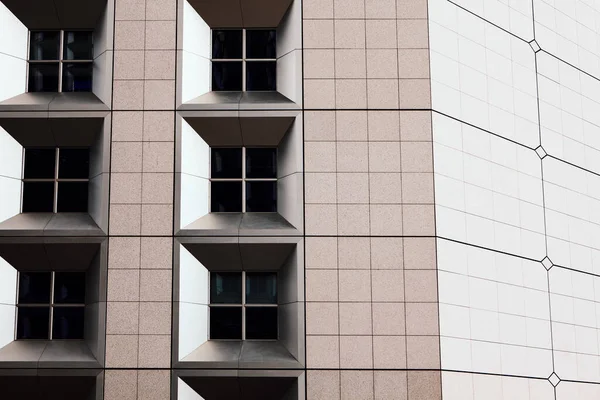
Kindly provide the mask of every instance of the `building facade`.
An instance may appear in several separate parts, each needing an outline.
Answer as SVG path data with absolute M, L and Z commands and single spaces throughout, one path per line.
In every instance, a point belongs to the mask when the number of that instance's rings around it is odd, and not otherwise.
M 0 392 L 5 399 L 171 400 L 566 400 L 600 399 L 600 3 L 589 0 L 88 0 L 0 0 Z

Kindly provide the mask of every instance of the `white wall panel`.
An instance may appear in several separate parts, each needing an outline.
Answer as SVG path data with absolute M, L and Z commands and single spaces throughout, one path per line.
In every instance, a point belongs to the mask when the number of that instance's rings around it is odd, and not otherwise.
M 443 396 L 444 400 L 554 400 L 554 389 L 547 380 L 476 374 L 452 372 L 442 372 L 442 380 Z
M 2 258 L 0 256 L 0 304 L 11 305 L 16 304 L 17 292 L 16 294 L 17 286 L 17 271 L 9 264 Z
M 587 383 L 567 382 L 561 382 L 556 389 L 556 400 L 570 400 L 574 399 L 581 400 L 595 400 L 600 398 L 600 385 L 596 384 Z
M 22 24 L 20 20 L 13 15 L 3 3 L 0 3 L 0 25 L 2 28 L 2 35 L 0 35 L 0 53 L 14 57 L 23 60 L 27 58 L 27 49 L 28 31 L 26 27 Z
M 21 181 L 17 179 L 0 176 L 0 222 L 12 217 L 20 212 L 21 202 Z
M 4 304 L 0 304 L 0 349 L 15 340 L 15 319 L 16 307 L 14 306 Z
M 209 27 L 200 16 L 188 2 L 184 0 L 183 5 L 183 30 L 182 59 L 182 90 L 181 94 L 182 98 L 182 102 L 186 102 L 210 91 L 211 84 L 210 79 L 211 75 L 210 68 L 211 31 Z

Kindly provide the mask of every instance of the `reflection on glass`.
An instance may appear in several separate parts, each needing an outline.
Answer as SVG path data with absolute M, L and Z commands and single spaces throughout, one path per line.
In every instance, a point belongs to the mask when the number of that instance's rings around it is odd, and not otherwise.
M 85 303 L 85 291 L 86 281 L 84 272 L 55 272 L 54 295 L 54 302 L 58 304 L 81 304 Z
M 241 304 L 242 298 L 242 277 L 241 273 L 215 272 L 211 272 L 210 297 L 210 304 Z
M 212 61 L 212 91 L 242 91 L 242 62 L 220 62 Z
M 51 272 L 19 272 L 19 291 L 18 304 L 50 304 Z
M 246 30 L 246 59 L 276 59 L 276 30 Z
M 59 63 L 29 63 L 29 69 L 28 92 L 58 92 L 58 87 Z
M 277 212 L 277 186 L 276 181 L 248 181 L 246 184 L 246 212 Z
M 33 30 L 30 34 L 30 51 L 29 60 L 59 60 L 60 36 L 60 31 L 34 32 Z
M 251 304 L 277 304 L 277 277 L 276 273 L 252 273 L 248 272 L 246 275 L 246 303 Z
M 64 60 L 93 60 L 93 36 L 92 32 L 80 31 L 64 32 Z
M 246 62 L 246 91 L 276 91 L 276 62 Z
M 242 178 L 242 148 L 211 148 L 211 178 Z
M 17 339 L 49 339 L 49 319 L 50 307 L 18 307 L 17 324 Z
M 242 59 L 242 30 L 212 30 L 212 59 Z
M 62 92 L 91 92 L 92 90 L 93 63 L 63 63 L 63 71 Z
M 276 178 L 277 169 L 276 162 L 277 151 L 276 148 L 246 148 L 246 178 Z
M 52 335 L 53 339 L 84 339 L 84 307 L 54 307 L 53 314 L 53 322 Z

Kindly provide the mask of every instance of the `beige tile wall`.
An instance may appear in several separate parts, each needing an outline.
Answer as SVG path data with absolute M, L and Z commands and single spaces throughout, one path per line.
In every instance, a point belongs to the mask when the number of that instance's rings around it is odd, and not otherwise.
M 105 400 L 168 400 L 170 396 L 173 202 L 175 78 L 176 0 L 117 0 L 115 16 L 115 46 L 110 204 L 108 295 L 105 394 Z
M 306 271 L 307 395 L 308 400 L 378 399 L 441 400 L 440 364 L 435 235 L 430 90 L 426 0 L 304 0 L 304 59 Z

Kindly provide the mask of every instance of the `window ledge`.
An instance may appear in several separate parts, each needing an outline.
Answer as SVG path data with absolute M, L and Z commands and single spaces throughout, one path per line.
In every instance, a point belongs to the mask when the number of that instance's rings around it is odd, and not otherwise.
M 105 234 L 97 225 L 89 214 L 85 213 L 22 213 L 0 223 L 0 236 L 49 236 L 53 237 L 60 236 L 105 236 Z
M 301 234 L 297 229 L 278 213 L 211 213 L 202 217 L 180 230 L 176 235 L 181 236 L 283 236 L 297 236 Z
M 282 94 L 276 91 L 234 92 L 228 92 L 212 91 L 191 100 L 181 105 L 177 111 L 266 111 L 270 110 L 291 111 L 295 112 L 293 116 L 298 114 L 301 108 L 295 103 Z
M 84 2 L 79 0 L 54 1 L 48 0 L 2 0 L 2 2 L 29 30 L 37 30 L 44 29 L 48 30 L 61 29 L 65 27 L 72 29 L 86 29 L 94 27 L 101 16 L 106 4 L 106 0 L 89 0 Z
M 203 344 L 187 356 L 177 363 L 177 367 L 184 368 L 229 368 L 236 369 L 240 368 L 255 369 L 301 369 L 304 367 L 289 352 L 279 341 L 223 341 L 209 340 Z
M 0 103 L 0 112 L 12 112 L 16 111 L 43 112 L 68 111 L 84 111 L 105 112 L 109 111 L 109 107 L 102 102 L 93 92 L 49 93 L 39 92 L 31 93 L 24 93 L 1 102 Z
M 66 340 L 62 341 L 38 340 L 25 341 L 21 340 L 12 342 L 0 349 L 0 368 L 101 368 L 100 363 L 96 360 L 88 346 L 84 340 Z

